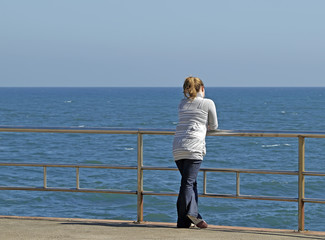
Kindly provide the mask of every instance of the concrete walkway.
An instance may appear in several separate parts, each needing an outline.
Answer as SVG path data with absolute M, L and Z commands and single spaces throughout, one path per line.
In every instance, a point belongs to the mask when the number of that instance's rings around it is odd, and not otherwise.
M 304 240 L 321 239 L 325 240 L 325 232 L 307 232 L 299 233 L 289 230 L 283 230 L 233 227 L 215 226 L 211 226 L 207 229 L 200 229 L 196 228 L 186 229 L 177 229 L 173 223 L 163 223 L 147 222 L 139 224 L 129 221 L 98 220 L 84 219 L 47 218 L 0 216 L 0 240 L 50 240 L 54 239 L 59 240 L 72 239 L 81 240 L 85 239 L 96 240 L 117 239 L 121 240 L 125 239 L 129 240 L 136 239 L 176 239 L 197 240 L 202 239 L 225 240 L 249 240 L 253 239 L 270 240 Z

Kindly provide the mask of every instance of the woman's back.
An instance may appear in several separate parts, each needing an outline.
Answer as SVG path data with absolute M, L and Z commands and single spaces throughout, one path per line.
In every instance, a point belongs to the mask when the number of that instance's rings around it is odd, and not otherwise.
M 175 135 L 174 139 L 173 148 L 174 159 L 177 160 L 186 158 L 189 159 L 199 159 L 203 160 L 206 151 L 205 148 L 205 138 L 208 126 L 212 129 L 216 129 L 218 126 L 217 118 L 215 108 L 213 101 L 209 99 L 204 99 L 202 95 L 198 94 L 196 98 L 192 100 L 190 99 L 183 99 L 179 105 L 178 111 L 179 113 L 179 121 L 177 126 Z

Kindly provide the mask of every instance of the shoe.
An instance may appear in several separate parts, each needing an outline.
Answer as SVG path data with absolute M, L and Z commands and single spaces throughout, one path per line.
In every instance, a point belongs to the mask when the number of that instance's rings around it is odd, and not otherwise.
M 207 228 L 208 226 L 208 224 L 203 220 L 197 224 L 196 225 L 197 227 L 202 229 L 203 228 Z
M 186 216 L 198 227 L 201 228 L 207 228 L 208 226 L 208 224 L 202 219 L 197 218 L 189 215 Z

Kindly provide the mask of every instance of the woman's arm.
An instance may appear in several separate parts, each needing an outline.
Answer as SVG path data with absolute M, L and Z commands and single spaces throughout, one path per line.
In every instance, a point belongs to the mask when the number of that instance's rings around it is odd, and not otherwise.
M 217 116 L 216 107 L 213 101 L 209 99 L 208 104 L 208 130 L 216 130 L 218 127 L 218 120 Z

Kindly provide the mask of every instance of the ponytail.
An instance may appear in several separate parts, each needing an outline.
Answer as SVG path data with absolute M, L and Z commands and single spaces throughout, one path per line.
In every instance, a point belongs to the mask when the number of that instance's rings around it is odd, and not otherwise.
M 201 79 L 194 77 L 189 77 L 185 79 L 183 86 L 183 92 L 185 97 L 192 100 L 196 97 L 198 92 L 199 92 L 201 87 L 204 86 L 203 81 L 202 83 Z

